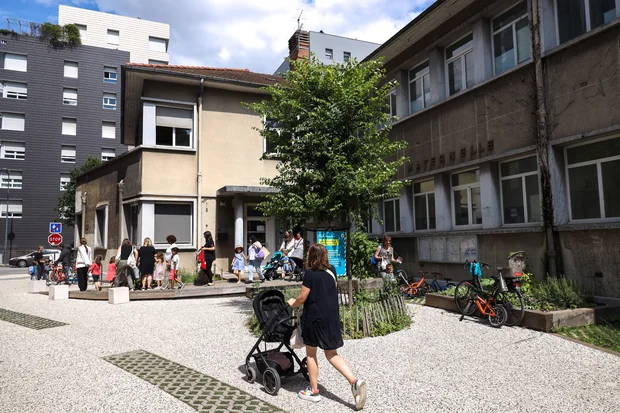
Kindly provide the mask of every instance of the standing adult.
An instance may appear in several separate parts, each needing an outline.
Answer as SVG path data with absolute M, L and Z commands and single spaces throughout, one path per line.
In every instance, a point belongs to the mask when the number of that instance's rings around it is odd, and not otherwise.
M 37 270 L 37 274 L 36 276 L 37 280 L 45 279 L 44 268 L 43 250 L 43 246 L 39 245 L 36 251 L 33 255 L 33 262 L 36 266 Z
M 80 291 L 84 291 L 87 289 L 88 279 L 88 270 L 92 264 L 92 250 L 87 244 L 87 238 L 81 238 L 80 242 L 80 246 L 78 249 L 76 261 L 78 284 Z
M 198 276 L 195 282 L 195 285 L 202 286 L 204 285 L 213 286 L 213 276 L 212 267 L 216 258 L 214 241 L 210 231 L 204 231 L 205 245 L 199 250 L 199 258 L 201 262 L 201 267 L 199 271 Z
M 175 235 L 167 235 L 166 240 L 169 245 L 166 250 L 165 253 L 165 260 L 167 264 L 167 265 L 169 269 L 170 263 L 171 258 L 172 260 L 172 249 L 174 248 L 178 248 L 177 244 L 176 243 L 177 239 Z
M 294 249 L 294 245 L 295 241 L 291 234 L 292 234 L 292 231 L 290 231 L 286 230 L 284 234 L 284 239 L 279 250 L 282 251 L 286 250 L 288 253 L 290 255 Z
M 388 264 L 393 264 L 402 262 L 400 260 L 394 259 L 394 251 L 391 245 L 391 237 L 388 235 L 384 235 L 382 245 L 379 245 L 376 250 L 374 255 L 375 261 L 379 264 L 377 264 L 379 272 L 385 272 Z
M 147 290 L 151 286 L 152 282 L 152 277 L 154 272 L 155 258 L 156 251 L 152 243 L 151 239 L 147 237 L 144 240 L 143 244 L 138 251 L 138 267 L 140 271 L 142 279 L 142 289 Z
M 338 294 L 335 268 L 329 264 L 327 249 L 321 244 L 314 244 L 309 248 L 306 268 L 300 295 L 296 298 L 291 298 L 288 302 L 291 307 L 304 306 L 301 319 L 302 337 L 306 348 L 308 373 L 310 380 L 310 386 L 299 392 L 299 397 L 305 400 L 317 402 L 321 399 L 318 388 L 318 371 L 317 347 L 323 349 L 327 360 L 345 377 L 351 386 L 357 410 L 363 408 L 366 400 L 366 382 L 356 379 L 344 358 L 337 353 L 337 349 L 344 345 L 340 328 Z
M 132 292 L 134 290 L 133 275 L 133 269 L 129 265 L 128 261 L 131 255 L 135 261 L 138 257 L 137 251 L 133 247 L 129 239 L 125 238 L 122 243 L 117 250 L 116 258 L 118 259 L 117 266 L 117 274 L 115 280 L 115 287 L 118 287 L 121 280 L 121 276 L 124 274 L 126 278 L 128 286 Z
M 302 238 L 301 231 L 297 230 L 294 234 L 293 244 L 292 247 L 292 251 L 289 256 L 295 263 L 297 268 L 301 270 L 304 265 L 304 239 Z
M 262 258 L 257 258 L 257 254 L 262 250 L 262 244 L 258 241 L 254 235 L 249 237 L 249 241 L 250 245 L 248 249 L 248 260 L 249 264 L 248 271 L 248 278 L 250 282 L 253 281 L 253 273 L 255 269 L 262 283 L 265 279 L 262 270 Z

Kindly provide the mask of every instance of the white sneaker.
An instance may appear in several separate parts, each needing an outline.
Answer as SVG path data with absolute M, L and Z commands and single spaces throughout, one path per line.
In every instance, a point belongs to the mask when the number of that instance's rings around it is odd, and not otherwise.
M 362 410 L 366 402 L 366 382 L 363 380 L 356 380 L 356 382 L 351 386 L 353 395 L 355 400 L 356 410 Z
M 300 398 L 307 401 L 315 402 L 319 402 L 321 399 L 321 395 L 317 392 L 318 393 L 313 393 L 310 387 L 308 387 L 304 390 L 301 390 L 298 394 L 299 398 Z

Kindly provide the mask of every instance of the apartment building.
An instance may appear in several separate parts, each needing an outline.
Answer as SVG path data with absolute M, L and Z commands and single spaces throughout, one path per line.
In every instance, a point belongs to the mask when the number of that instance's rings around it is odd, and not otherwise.
M 381 46 L 379 44 L 325 33 L 322 31 L 318 32 L 312 31 L 297 30 L 289 40 L 289 60 L 295 60 L 298 58 L 309 58 L 310 54 L 314 53 L 319 60 L 325 64 L 343 63 L 351 59 L 362 60 L 378 47 Z M 285 60 L 273 74 L 282 74 L 289 70 L 290 66 L 289 61 Z
M 120 66 L 129 60 L 129 52 L 87 46 L 59 49 L 55 49 L 35 36 L 23 34 L 0 34 L 0 168 L 6 168 L 10 174 L 3 170 L 0 185 L 0 193 L 3 200 L 9 190 L 9 257 L 34 250 L 38 244 L 46 244 L 49 231 L 49 222 L 57 221 L 58 215 L 55 210 L 71 170 L 83 164 L 89 155 L 100 157 L 104 162 L 125 151 L 127 147 L 120 142 Z M 4 234 L 5 218 L 7 213 L 6 202 L 3 201 L 0 217 L 0 233 Z M 73 242 L 73 229 L 64 227 L 63 236 Z
M 558 271 L 578 281 L 589 293 L 620 297 L 620 199 L 613 185 L 620 180 L 620 57 L 620 2 L 616 0 L 439 0 L 369 56 L 368 60 L 382 56 L 388 79 L 399 81 L 389 101 L 396 117 L 390 138 L 408 141 L 408 162 L 395 177 L 408 182 L 399 198 L 387 200 L 380 207 L 383 225 L 372 222 L 372 234 L 392 234 L 395 248 L 411 271 L 438 271 L 457 280 L 466 277 L 462 262 L 474 259 L 504 267 L 510 251 L 526 250 L 532 271 L 541 278 L 557 260 Z M 543 77 L 537 80 L 533 59 L 531 28 L 539 34 Z M 548 146 L 536 136 L 541 115 L 546 115 Z M 537 91 L 543 94 L 544 106 L 537 104 Z
M 80 30 L 83 45 L 126 51 L 130 53 L 130 58 L 127 62 L 168 65 L 170 59 L 168 49 L 170 34 L 170 28 L 168 24 L 112 14 L 63 5 L 59 5 L 58 18 L 59 24 L 63 25 L 71 23 L 76 24 Z

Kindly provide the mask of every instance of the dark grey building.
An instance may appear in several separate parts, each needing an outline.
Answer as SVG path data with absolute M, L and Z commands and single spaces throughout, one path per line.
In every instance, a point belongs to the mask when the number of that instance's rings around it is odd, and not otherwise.
M 8 206 L 10 239 L 8 246 L 9 257 L 34 249 L 38 244 L 47 245 L 49 222 L 57 221 L 58 215 L 55 211 L 63 185 L 68 179 L 70 170 L 83 164 L 89 156 L 101 157 L 104 161 L 125 151 L 120 139 L 121 99 L 120 66 L 129 61 L 129 52 L 88 46 L 54 49 L 36 36 L 0 34 L 0 167 L 11 171 L 11 180 L 3 170 L 0 191 L 2 206 L 0 213 L 0 245 L 4 246 L 4 239 L 7 189 L 10 189 L 10 201 Z M 63 228 L 63 238 L 73 243 L 73 228 Z

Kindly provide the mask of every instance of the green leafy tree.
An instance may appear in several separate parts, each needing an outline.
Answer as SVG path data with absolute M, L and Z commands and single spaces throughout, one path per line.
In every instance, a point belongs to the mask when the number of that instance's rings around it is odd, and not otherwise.
M 70 181 L 66 184 L 64 193 L 59 197 L 57 211 L 59 215 L 59 221 L 68 226 L 74 226 L 75 214 L 76 180 L 78 176 L 100 165 L 102 159 L 89 156 L 85 163 L 81 166 L 70 171 Z
M 281 83 L 268 87 L 270 99 L 246 105 L 264 117 L 263 127 L 260 132 L 279 161 L 276 177 L 262 179 L 263 183 L 277 189 L 277 193 L 267 195 L 260 207 L 266 215 L 276 217 L 279 221 L 302 224 L 311 218 L 316 222 L 333 221 L 352 223 L 362 229 L 371 216 L 377 218 L 377 205 L 380 200 L 398 195 L 402 187 L 402 182 L 392 180 L 398 169 L 407 159 L 398 153 L 406 148 L 406 142 L 388 140 L 392 118 L 389 113 L 388 92 L 395 87 L 395 82 L 388 82 L 381 87 L 385 74 L 380 61 L 363 62 L 351 61 L 342 64 L 324 65 L 313 55 L 310 60 L 302 59 L 290 63 L 292 67 Z

